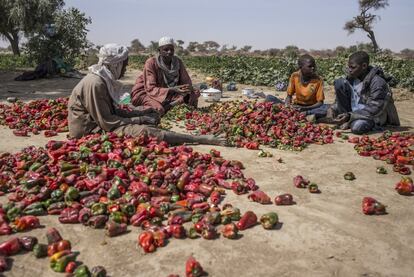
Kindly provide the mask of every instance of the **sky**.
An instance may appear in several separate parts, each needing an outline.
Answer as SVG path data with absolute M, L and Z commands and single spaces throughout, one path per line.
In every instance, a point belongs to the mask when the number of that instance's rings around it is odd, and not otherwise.
M 343 28 L 345 23 L 358 13 L 358 0 L 175 0 L 171 1 L 153 0 L 66 0 L 66 7 L 75 6 L 92 19 L 92 23 L 89 27 L 88 39 L 95 44 L 102 44 L 113 42 L 129 45 L 132 40 L 137 38 L 146 46 L 152 41 L 156 41 L 163 36 L 170 36 L 184 41 L 186 46 L 191 41 L 202 42 L 212 40 L 230 46 L 235 45 L 239 47 L 250 45 L 254 49 L 283 48 L 289 45 L 295 45 L 304 49 L 329 49 L 340 45 L 347 46 L 369 41 L 364 32 L 358 31 L 350 35 Z M 380 20 L 375 23 L 374 30 L 380 48 L 388 48 L 397 52 L 405 48 L 414 48 L 414 0 L 389 0 L 390 6 L 376 12 L 380 16 Z

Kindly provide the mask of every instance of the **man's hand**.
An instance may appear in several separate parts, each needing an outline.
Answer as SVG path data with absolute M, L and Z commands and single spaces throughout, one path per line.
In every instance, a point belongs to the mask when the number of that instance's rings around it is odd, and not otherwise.
M 350 117 L 349 113 L 344 113 L 339 115 L 332 121 L 336 124 L 339 125 L 341 125 L 349 121 Z
M 160 119 L 158 113 L 153 113 L 148 115 L 142 116 L 141 115 L 140 120 L 141 124 L 148 125 L 157 125 L 159 123 Z
M 290 107 L 292 102 L 292 96 L 290 95 L 288 95 L 285 100 L 285 107 Z
M 192 92 L 193 90 L 192 86 L 188 84 L 183 84 L 185 85 L 176 86 L 172 88 L 171 89 L 175 92 L 182 95 L 186 95 Z

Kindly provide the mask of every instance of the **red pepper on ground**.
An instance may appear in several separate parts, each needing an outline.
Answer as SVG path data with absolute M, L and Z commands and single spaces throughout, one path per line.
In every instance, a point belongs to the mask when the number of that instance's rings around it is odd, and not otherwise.
M 247 211 L 240 219 L 236 224 L 239 230 L 244 230 L 248 228 L 252 227 L 257 224 L 257 217 L 255 213 L 251 211 Z
M 308 186 L 309 182 L 309 181 L 304 179 L 302 176 L 298 175 L 293 178 L 293 183 L 295 187 L 300 188 L 306 188 Z
M 363 213 L 367 215 L 371 215 L 375 214 L 377 215 L 381 215 L 386 213 L 386 208 L 383 204 L 379 202 L 375 199 L 371 197 L 364 197 L 362 203 L 362 207 Z
M 186 277 L 197 277 L 202 276 L 204 275 L 204 271 L 201 265 L 200 264 L 194 257 L 190 256 L 187 260 L 186 264 L 186 268 L 185 273 L 186 271 Z
M 155 251 L 156 249 L 153 233 L 149 231 L 145 231 L 139 235 L 138 240 L 138 245 L 142 247 L 145 253 L 150 253 Z
M 293 197 L 291 194 L 283 194 L 276 196 L 274 201 L 276 205 L 292 205 L 294 204 Z
M 261 204 L 272 204 L 271 198 L 265 193 L 263 191 L 257 190 L 256 190 L 248 196 L 248 199 L 253 200 L 251 201 L 257 202 Z

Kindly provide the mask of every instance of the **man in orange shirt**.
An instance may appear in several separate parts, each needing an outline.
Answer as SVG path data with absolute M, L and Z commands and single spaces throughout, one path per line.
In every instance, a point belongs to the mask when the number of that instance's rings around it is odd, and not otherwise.
M 287 90 L 287 96 L 284 103 L 287 107 L 291 106 L 302 112 L 306 113 L 306 115 L 315 115 L 316 118 L 320 118 L 325 116 L 329 105 L 324 104 L 323 79 L 316 74 L 316 64 L 315 60 L 312 56 L 305 54 L 300 57 L 298 61 L 299 70 L 293 73 L 290 78 Z M 266 101 L 277 103 L 282 103 L 284 102 L 274 96 L 268 95 Z

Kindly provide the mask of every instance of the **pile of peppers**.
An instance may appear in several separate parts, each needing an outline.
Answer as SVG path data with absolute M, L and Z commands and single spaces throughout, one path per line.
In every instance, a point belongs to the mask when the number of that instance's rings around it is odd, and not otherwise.
M 250 149 L 258 149 L 260 145 L 266 145 L 277 148 L 287 150 L 294 150 L 299 151 L 305 148 L 310 143 L 320 144 L 333 143 L 333 130 L 325 126 L 313 124 L 306 121 L 305 116 L 299 112 L 293 109 L 270 103 L 263 103 L 232 101 L 227 102 L 216 103 L 206 108 L 191 111 L 186 113 L 185 125 L 187 130 L 200 134 L 213 134 L 217 135 L 224 134 L 230 146 L 243 147 Z
M 403 175 L 411 175 L 411 166 L 414 170 L 414 133 L 412 132 L 393 133 L 389 131 L 385 131 L 380 137 L 376 138 L 366 136 L 349 138 L 349 142 L 357 144 L 354 147 L 358 154 L 362 156 L 370 156 L 377 160 L 381 160 L 393 165 L 393 170 Z
M 7 257 L 26 251 L 26 252 L 31 251 L 36 258 L 40 258 L 49 257 L 51 269 L 56 272 L 71 274 L 71 276 L 78 277 L 106 277 L 106 271 L 104 267 L 100 266 L 95 266 L 90 271 L 88 267 L 79 261 L 76 261 L 76 257 L 78 256 L 79 252 L 72 252 L 71 248 L 71 244 L 68 240 L 64 240 L 55 228 L 48 229 L 46 234 L 47 244 L 39 243 L 37 237 L 25 236 L 18 238 L 12 238 L 0 244 L 0 273 L 10 269 L 11 264 L 6 257 Z
M 14 135 L 19 136 L 29 136 L 29 133 L 38 134 L 40 131 L 45 130 L 44 136 L 48 137 L 55 136 L 59 132 L 68 132 L 68 119 L 67 121 L 68 112 L 67 108 L 68 98 L 57 98 L 59 99 L 52 100 L 44 99 L 36 100 L 26 103 L 18 101 L 10 105 L 0 103 L 0 125 L 5 125 L 14 130 L 13 131 Z
M 83 224 L 92 228 L 106 228 L 105 234 L 111 237 L 125 233 L 128 225 L 139 226 L 144 230 L 138 237 L 138 245 L 146 252 L 152 252 L 166 244 L 168 238 L 195 238 L 214 239 L 218 237 L 217 225 L 224 225 L 221 233 L 228 238 L 236 238 L 238 230 L 245 230 L 259 223 L 257 216 L 251 210 L 242 215 L 239 209 L 229 204 L 219 207 L 225 195 L 225 189 L 231 190 L 238 195 L 252 192 L 249 198 L 263 204 L 271 203 L 270 198 L 263 192 L 259 191 L 254 179 L 243 177 L 243 163 L 234 160 L 230 161 L 222 158 L 219 151 L 213 149 L 208 153 L 200 153 L 187 146 L 170 147 L 164 142 L 158 143 L 155 138 L 141 136 L 137 137 L 119 136 L 113 133 L 101 135 L 96 134 L 78 139 L 63 141 L 49 141 L 45 148 L 28 147 L 15 154 L 1 153 L 0 158 L 0 192 L 8 194 L 9 202 L 2 207 L 2 229 L 8 229 L 1 234 L 10 234 L 13 230 L 14 221 L 31 216 L 56 215 L 62 224 Z M 260 221 L 268 229 L 277 224 L 277 217 L 269 214 Z

